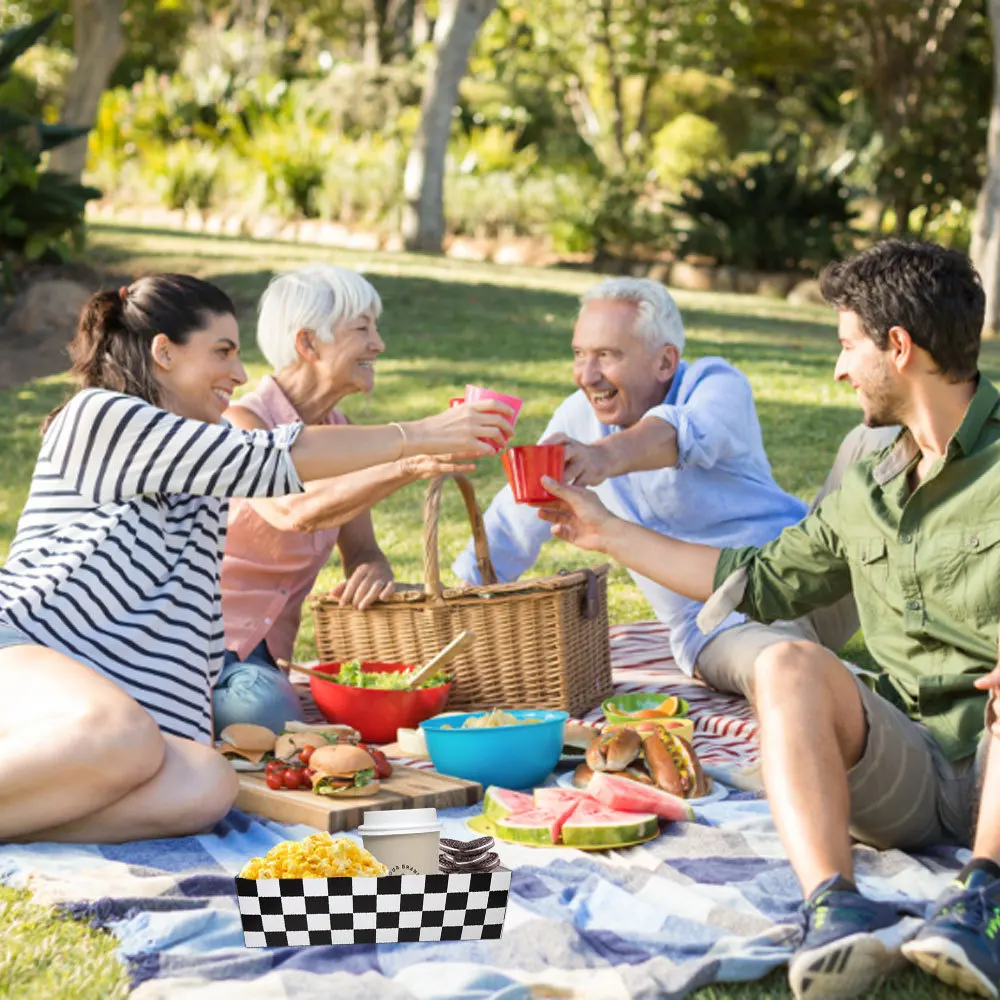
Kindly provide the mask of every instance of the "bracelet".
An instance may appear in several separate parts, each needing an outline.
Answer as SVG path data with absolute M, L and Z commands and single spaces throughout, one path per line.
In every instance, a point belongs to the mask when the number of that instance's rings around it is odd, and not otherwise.
M 396 458 L 401 458 L 405 456 L 408 444 L 407 436 L 404 427 L 399 422 L 391 421 L 388 425 L 396 428 L 399 432 L 402 438 L 400 454 Z

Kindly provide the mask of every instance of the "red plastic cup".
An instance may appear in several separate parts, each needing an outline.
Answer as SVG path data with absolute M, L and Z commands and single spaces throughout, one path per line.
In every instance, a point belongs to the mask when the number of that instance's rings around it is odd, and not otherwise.
M 453 408 L 462 405 L 464 405 L 465 401 L 464 396 L 459 398 L 453 398 L 449 399 L 449 408 Z
M 481 387 L 466 384 L 464 402 L 473 402 L 483 400 L 498 400 L 510 406 L 514 412 L 512 423 L 516 425 L 518 415 L 523 405 L 522 399 Z M 502 449 L 492 442 L 487 442 L 492 445 L 495 451 L 498 452 Z M 510 436 L 506 436 L 505 443 L 509 440 Z
M 541 507 L 558 500 L 541 485 L 541 476 L 547 476 L 558 482 L 562 481 L 565 462 L 565 447 L 560 444 L 513 447 L 503 454 L 502 462 L 516 502 Z

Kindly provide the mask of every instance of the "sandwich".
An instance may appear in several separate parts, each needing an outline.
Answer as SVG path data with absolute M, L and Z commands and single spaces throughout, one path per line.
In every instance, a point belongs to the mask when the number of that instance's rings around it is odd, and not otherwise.
M 246 723 L 227 726 L 220 734 L 220 739 L 215 748 L 228 760 L 243 758 L 256 766 L 266 754 L 273 752 L 277 738 L 275 733 L 266 727 Z
M 380 788 L 380 783 L 376 778 L 376 763 L 370 754 L 356 746 L 348 744 L 322 746 L 313 751 L 309 759 L 309 767 L 312 771 L 313 792 L 320 795 L 337 796 L 374 796 Z
M 586 752 L 594 741 L 598 739 L 600 732 L 595 727 L 576 723 L 566 723 L 564 727 L 562 757 L 576 757 L 582 760 Z

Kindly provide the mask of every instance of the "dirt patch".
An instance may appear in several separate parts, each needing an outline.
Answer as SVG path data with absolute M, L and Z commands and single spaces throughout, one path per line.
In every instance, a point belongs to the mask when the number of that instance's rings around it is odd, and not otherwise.
M 66 348 L 74 332 L 79 301 L 69 297 L 61 313 L 58 303 L 42 301 L 37 295 L 32 302 L 31 291 L 33 286 L 50 287 L 63 283 L 73 283 L 89 294 L 108 288 L 117 288 L 132 281 L 131 276 L 101 271 L 79 263 L 64 265 L 37 265 L 26 268 L 16 275 L 14 292 L 0 313 L 0 389 L 7 389 L 34 379 L 59 373 L 67 369 L 69 364 Z M 37 322 L 33 322 L 33 310 L 37 315 Z

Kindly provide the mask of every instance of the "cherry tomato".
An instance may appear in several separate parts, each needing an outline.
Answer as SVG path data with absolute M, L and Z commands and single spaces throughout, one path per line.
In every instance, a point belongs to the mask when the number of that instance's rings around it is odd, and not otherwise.
M 274 772 L 266 774 L 265 781 L 268 788 L 274 790 L 280 790 L 283 786 L 283 780 L 281 776 Z
M 312 789 L 314 771 L 310 768 L 306 767 L 301 771 L 299 773 L 300 784 L 303 789 Z
M 313 768 L 308 766 L 304 768 L 303 772 L 305 776 L 311 779 L 314 776 L 315 772 Z
M 265 768 L 265 774 L 270 775 L 283 769 L 284 765 L 282 761 L 276 759 L 272 759 L 267 761 Z
M 285 788 L 292 790 L 296 790 L 301 786 L 300 771 L 289 767 L 284 773 L 282 777 Z
M 382 751 L 377 749 L 372 749 L 368 751 L 375 762 L 376 768 L 376 778 L 389 778 L 393 772 L 392 766 Z
M 303 764 L 308 764 L 313 752 L 315 748 L 311 746 L 307 746 L 298 752 L 298 759 Z

